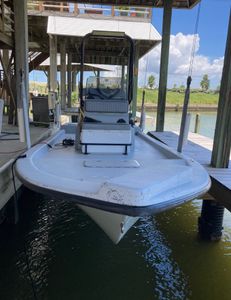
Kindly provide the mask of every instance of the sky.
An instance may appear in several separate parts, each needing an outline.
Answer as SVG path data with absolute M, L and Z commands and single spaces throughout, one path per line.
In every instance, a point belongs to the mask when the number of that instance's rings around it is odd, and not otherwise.
M 215 89 L 220 85 L 227 34 L 228 23 L 231 4 L 231 0 L 201 0 L 201 7 L 198 31 L 196 41 L 195 58 L 194 58 L 192 78 L 192 87 L 196 88 L 200 88 L 200 82 L 204 74 L 208 74 L 210 81 L 210 88 Z M 185 10 L 173 9 L 172 18 L 170 48 L 168 82 L 168 88 L 172 88 L 175 84 L 176 86 L 185 85 L 187 78 L 189 69 L 189 65 L 194 37 L 195 26 L 198 9 L 198 5 L 190 10 Z M 159 45 L 151 51 L 144 57 L 140 60 L 139 67 L 139 86 L 142 87 L 147 83 L 148 77 L 152 73 L 155 77 L 156 86 L 158 85 L 159 75 L 160 52 L 161 46 Z M 153 8 L 152 23 L 159 33 L 162 34 L 162 25 L 163 9 Z M 41 72 L 31 72 L 30 76 L 30 80 L 37 81 L 46 81 L 45 75 Z
M 220 84 L 227 34 L 229 15 L 231 4 L 231 0 L 201 0 L 201 6 L 200 15 L 196 45 L 195 59 L 193 64 L 192 83 L 192 87 L 200 87 L 200 82 L 204 74 L 208 74 L 210 81 L 210 89 L 216 89 Z M 175 84 L 178 86 L 185 85 L 187 79 L 189 68 L 189 63 L 191 55 L 198 7 L 198 5 L 190 10 L 173 10 L 171 30 L 170 50 L 169 63 L 168 86 L 170 89 Z M 158 46 L 147 55 L 141 59 L 139 67 L 140 71 L 139 84 L 142 87 L 151 73 L 156 77 L 156 84 L 158 85 L 159 76 L 160 46 Z M 152 24 L 161 35 L 162 29 L 162 24 L 163 10 L 155 8 L 153 11 Z

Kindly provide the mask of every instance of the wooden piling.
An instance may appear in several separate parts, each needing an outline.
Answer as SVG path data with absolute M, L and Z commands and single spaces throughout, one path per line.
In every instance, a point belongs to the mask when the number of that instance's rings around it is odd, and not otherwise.
M 195 122 L 194 133 L 199 133 L 200 125 L 200 114 L 197 113 L 195 117 Z
M 162 132 L 164 129 L 165 107 L 166 103 L 167 81 L 168 70 L 169 54 L 170 36 L 171 28 L 172 8 L 173 0 L 164 1 L 163 27 L 162 32 L 162 43 L 161 50 L 160 75 L 159 83 L 158 102 L 157 114 L 156 131 Z

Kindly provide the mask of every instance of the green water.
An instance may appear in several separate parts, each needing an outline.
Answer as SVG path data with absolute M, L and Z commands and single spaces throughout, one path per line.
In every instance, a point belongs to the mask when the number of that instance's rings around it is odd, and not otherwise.
M 143 218 L 132 228 L 121 242 L 115 246 L 105 235 L 74 203 L 63 201 L 56 201 L 48 197 L 29 191 L 25 189 L 20 204 L 21 219 L 17 227 L 4 224 L 0 225 L 0 299 L 8 300 L 34 299 L 31 284 L 28 273 L 28 264 L 38 299 L 57 300 L 73 299 L 84 300 L 94 299 L 99 300 L 113 300 L 189 299 L 231 299 L 231 220 L 230 213 L 226 212 L 224 220 L 224 233 L 221 241 L 214 243 L 200 241 L 197 237 L 197 220 L 200 213 L 201 201 L 197 200 L 172 210 L 160 214 L 154 217 Z M 205 114 L 205 120 L 202 115 L 201 123 L 206 124 L 206 133 L 213 132 L 214 114 Z M 176 129 L 179 116 L 173 113 L 167 114 L 166 129 Z

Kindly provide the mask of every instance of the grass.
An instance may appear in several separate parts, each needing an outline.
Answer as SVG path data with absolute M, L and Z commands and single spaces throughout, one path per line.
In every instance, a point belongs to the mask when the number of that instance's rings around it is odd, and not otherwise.
M 192 92 L 190 95 L 190 104 L 193 105 L 217 105 L 219 96 L 219 94 L 207 93 L 200 92 L 196 91 L 198 92 Z M 167 91 L 167 104 L 172 105 L 179 105 L 183 104 L 184 98 L 184 92 L 171 91 Z M 158 91 L 157 89 L 153 90 L 147 89 L 145 91 L 145 103 L 148 104 L 153 104 L 153 105 L 157 104 L 158 95 Z M 141 104 L 142 99 L 142 95 L 143 89 L 139 88 L 137 94 L 138 104 Z
M 191 91 L 190 100 L 190 105 L 217 105 L 219 96 L 219 94 L 212 93 L 205 93 L 193 90 Z M 177 91 L 167 91 L 167 104 L 170 105 L 182 105 L 184 100 L 184 91 L 181 92 Z M 149 89 L 145 89 L 145 104 L 153 105 L 157 104 L 158 94 L 158 90 L 156 89 L 153 90 Z M 30 87 L 30 91 L 37 90 L 39 94 L 47 94 L 48 92 L 47 84 L 42 82 L 36 82 L 30 81 L 29 85 Z M 138 88 L 137 99 L 138 97 L 138 105 L 140 105 L 142 100 L 142 94 L 143 90 L 142 88 Z M 73 93 L 72 97 L 72 101 L 76 103 L 77 94 Z

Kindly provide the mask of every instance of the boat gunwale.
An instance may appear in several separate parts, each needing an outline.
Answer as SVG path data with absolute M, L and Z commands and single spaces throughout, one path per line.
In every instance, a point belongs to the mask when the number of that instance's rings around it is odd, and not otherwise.
M 94 208 L 114 213 L 127 215 L 129 216 L 138 217 L 152 215 L 170 209 L 187 202 L 196 198 L 204 194 L 208 191 L 211 186 L 211 181 L 209 180 L 203 189 L 198 192 L 189 194 L 187 197 L 185 195 L 178 198 L 176 198 L 156 204 L 144 206 L 134 206 L 122 204 L 119 204 L 111 202 L 106 202 L 102 200 L 97 200 L 93 198 L 90 198 L 82 196 L 70 194 L 63 192 L 53 190 L 45 187 L 39 186 L 34 184 L 19 175 L 16 169 L 16 174 L 19 180 L 27 187 L 32 190 L 45 195 L 49 195 L 56 198 L 58 200 L 67 200 L 77 203 L 75 204 L 83 205 Z M 183 197 L 186 200 L 182 200 Z

